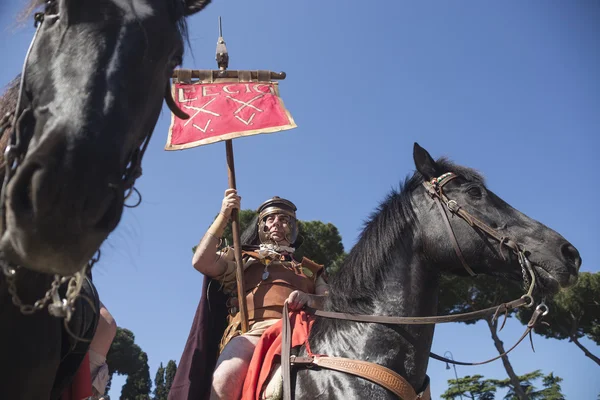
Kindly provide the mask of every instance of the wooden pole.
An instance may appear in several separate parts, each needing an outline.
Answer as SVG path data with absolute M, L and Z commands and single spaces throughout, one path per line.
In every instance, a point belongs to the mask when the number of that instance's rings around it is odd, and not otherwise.
M 241 329 L 242 333 L 246 333 L 249 329 L 248 315 L 244 282 L 243 277 L 243 269 L 240 234 L 239 213 L 237 209 L 233 209 L 231 217 L 232 219 L 232 228 L 234 252 L 236 263 L 236 277 L 238 300 L 238 306 L 241 319 Z M 228 180 L 229 188 L 236 189 L 236 183 L 235 170 L 232 139 L 225 140 L 226 150 L 226 155 L 228 171 Z M 216 59 L 220 70 L 225 71 L 228 65 L 228 54 L 224 40 L 222 36 L 221 17 L 219 17 L 219 36 L 216 53 Z
M 242 333 L 247 332 L 249 328 L 248 323 L 248 315 L 243 275 L 243 269 L 240 234 L 239 213 L 237 209 L 233 209 L 232 212 L 232 228 L 234 251 L 236 263 L 236 277 L 238 298 L 239 310 L 241 319 Z M 236 189 L 236 184 L 235 171 L 232 140 L 225 140 L 228 172 L 228 178 L 229 188 Z

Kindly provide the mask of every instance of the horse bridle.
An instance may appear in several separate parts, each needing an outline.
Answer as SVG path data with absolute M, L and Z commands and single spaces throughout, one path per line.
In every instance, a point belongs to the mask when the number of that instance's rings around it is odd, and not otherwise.
M 454 200 L 448 198 L 442 190 L 444 185 L 458 177 L 454 173 L 449 172 L 423 183 L 427 195 L 431 197 L 437 205 L 454 247 L 455 252 L 461 263 L 470 275 L 476 275 L 465 260 L 446 212 L 446 207 L 452 215 L 456 215 L 463 219 L 474 229 L 479 229 L 499 242 L 500 253 L 504 259 L 502 248 L 504 245 L 516 253 L 522 269 L 524 281 L 529 287 L 526 294 L 512 301 L 477 311 L 440 316 L 414 317 L 377 316 L 326 311 L 305 307 L 306 312 L 313 315 L 328 318 L 362 322 L 396 325 L 419 325 L 469 321 L 493 315 L 493 322 L 503 313 L 505 317 L 501 329 L 506 321 L 508 313 L 515 308 L 534 306 L 534 300 L 532 294 L 535 287 L 536 279 L 533 269 L 525 253 L 514 240 L 507 236 L 501 236 L 492 228 L 466 211 Z M 283 378 L 284 400 L 291 400 L 291 366 L 295 365 L 309 368 L 316 366 L 348 373 L 373 381 L 395 393 L 399 393 L 398 388 L 405 390 L 409 398 L 421 398 L 428 389 L 428 385 L 420 395 L 413 390 L 406 389 L 408 382 L 393 371 L 377 364 L 337 357 L 331 357 L 309 353 L 308 357 L 299 357 L 291 355 L 291 326 L 286 302 L 283 313 L 281 365 Z M 524 332 L 514 345 L 502 354 L 482 362 L 462 362 L 440 356 L 430 352 L 430 357 L 441 361 L 459 365 L 483 365 L 498 359 L 513 351 L 531 333 L 533 329 L 549 311 L 547 305 L 542 302 L 535 309 Z M 372 377 L 385 376 L 385 380 L 378 382 Z M 343 365 L 343 370 L 338 366 Z
M 26 54 L 22 68 L 18 92 L 18 97 L 15 110 L 4 115 L 0 120 L 0 138 L 9 128 L 11 131 L 9 141 L 4 152 L 5 162 L 5 174 L 0 195 L 0 232 L 4 232 L 6 215 L 5 210 L 8 183 L 15 174 L 26 155 L 30 138 L 22 137 L 19 127 L 19 119 L 31 112 L 30 108 L 21 109 L 27 66 L 32 49 L 41 31 L 41 26 L 46 19 L 59 20 L 60 14 L 51 14 L 50 10 L 56 5 L 56 0 L 46 1 L 45 12 L 34 13 L 34 23 L 35 31 Z M 2 270 L 8 284 L 8 290 L 14 305 L 18 307 L 22 313 L 28 315 L 44 308 L 48 302 L 52 301 L 48 308 L 49 313 L 57 317 L 64 317 L 66 323 L 70 319 L 75 301 L 79 294 L 86 272 L 100 259 L 100 249 L 97 254 L 79 271 L 72 276 L 66 276 L 55 275 L 50 288 L 43 297 L 31 305 L 23 304 L 18 296 L 15 281 L 15 275 L 20 266 L 12 266 L 0 258 Z M 141 195 L 134 185 L 136 181 L 142 174 L 142 160 L 151 138 L 154 129 L 151 130 L 141 138 L 137 146 L 132 150 L 122 176 L 122 185 L 110 183 L 110 187 L 123 190 L 124 206 L 130 208 L 137 207 L 142 201 Z M 165 95 L 166 104 L 175 115 L 182 119 L 186 119 L 190 116 L 179 109 L 172 97 L 169 84 L 167 80 Z M 65 298 L 61 299 L 58 293 L 59 286 L 69 281 Z M 124 202 L 135 192 L 139 198 L 135 204 L 129 205 Z
M 525 258 L 525 253 L 514 240 L 507 236 L 501 236 L 492 228 L 459 206 L 457 202 L 448 198 L 443 191 L 443 186 L 457 178 L 457 175 L 451 172 L 447 172 L 439 177 L 433 178 L 428 182 L 423 182 L 426 191 L 435 202 L 439 210 L 452 242 L 456 254 L 464 268 L 472 276 L 477 275 L 469 266 L 464 257 L 457 239 L 444 207 L 444 204 L 452 215 L 457 215 L 469 224 L 473 229 L 478 228 L 486 234 L 499 242 L 499 252 L 506 261 L 503 251 L 503 245 L 514 251 L 517 255 L 523 269 L 523 276 L 526 284 L 529 284 L 526 270 L 532 267 L 524 265 L 529 261 Z

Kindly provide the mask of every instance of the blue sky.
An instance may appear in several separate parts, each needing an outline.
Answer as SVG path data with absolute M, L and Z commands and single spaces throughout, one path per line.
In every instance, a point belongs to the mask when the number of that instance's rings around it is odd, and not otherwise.
M 267 69 L 287 72 L 288 78 L 280 83 L 281 93 L 299 128 L 271 135 L 254 136 L 234 141 L 237 180 L 243 208 L 253 208 L 275 194 L 295 201 L 301 219 L 331 222 L 340 229 L 347 251 L 353 246 L 364 220 L 391 189 L 413 170 L 412 145 L 416 140 L 436 157 L 446 155 L 485 174 L 490 188 L 515 207 L 560 232 L 580 250 L 583 260 L 582 271 L 599 271 L 600 213 L 598 209 L 598 185 L 600 137 L 600 5 L 598 1 L 410 2 L 403 1 L 337 2 L 228 1 L 214 0 L 206 11 L 189 19 L 191 45 L 183 66 L 202 69 L 215 68 L 214 53 L 217 36 L 217 17 L 221 15 L 232 69 Z M 165 106 L 143 163 L 144 174 L 137 184 L 145 199 L 140 207 L 126 211 L 121 224 L 103 246 L 103 256 L 93 275 L 102 299 L 120 325 L 134 331 L 137 343 L 148 353 L 152 379 L 159 363 L 180 357 L 200 295 L 202 276 L 191 267 L 191 247 L 197 243 L 218 211 L 227 180 L 224 143 L 176 152 L 164 152 L 170 113 Z M 518 374 L 540 369 L 562 376 L 566 398 L 592 399 L 600 393 L 599 368 L 571 343 L 548 340 L 535 336 L 536 353 L 523 344 L 509 356 Z M 432 350 L 440 355 L 449 349 L 458 360 L 479 361 L 497 354 L 485 324 L 468 325 L 456 324 L 437 327 Z M 5 84 L 19 72 L 33 29 L 30 24 L 16 30 L 11 22 L 22 1 L 3 0 L 0 15 L 2 65 L 0 83 Z M 433 359 L 429 367 L 434 399 L 442 393 L 455 373 Z M 500 379 L 506 376 L 500 361 L 481 367 L 457 367 L 458 375 L 477 374 Z M 512 320 L 500 335 L 506 346 L 518 339 L 524 327 Z M 598 356 L 600 349 L 589 340 L 581 341 Z M 119 387 L 125 379 L 117 378 L 114 386 Z

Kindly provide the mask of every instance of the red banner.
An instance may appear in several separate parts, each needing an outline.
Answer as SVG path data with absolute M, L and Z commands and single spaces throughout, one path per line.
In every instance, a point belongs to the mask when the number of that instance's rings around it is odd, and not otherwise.
M 279 95 L 277 82 L 249 82 L 230 81 L 214 83 L 199 82 L 190 84 L 178 83 L 172 84 L 172 93 L 176 104 L 191 117 L 186 120 L 182 120 L 173 115 L 165 150 L 179 150 L 213 143 L 224 140 L 263 133 L 271 133 L 297 127 L 294 120 L 286 109 Z

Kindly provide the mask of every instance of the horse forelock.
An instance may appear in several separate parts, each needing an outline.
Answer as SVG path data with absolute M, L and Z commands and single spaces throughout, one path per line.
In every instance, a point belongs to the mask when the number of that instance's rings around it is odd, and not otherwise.
M 412 197 L 414 190 L 423 184 L 424 179 L 418 171 L 411 176 L 406 177 L 404 181 L 400 183 L 399 188 L 392 190 L 363 224 L 363 229 L 357 242 L 349 253 L 341 268 L 343 272 L 332 277 L 330 284 L 335 295 L 330 298 L 335 307 L 348 311 L 360 312 L 351 308 L 357 305 L 356 299 L 360 299 L 363 303 L 368 304 L 372 302 L 385 277 L 386 267 L 398 253 L 393 250 L 402 244 L 405 254 L 410 254 L 413 243 L 413 238 L 419 235 L 420 230 L 413 207 Z M 473 169 L 458 165 L 445 158 L 441 158 L 436 161 L 438 167 L 444 172 L 452 172 L 467 180 L 485 185 L 485 181 L 482 175 Z

